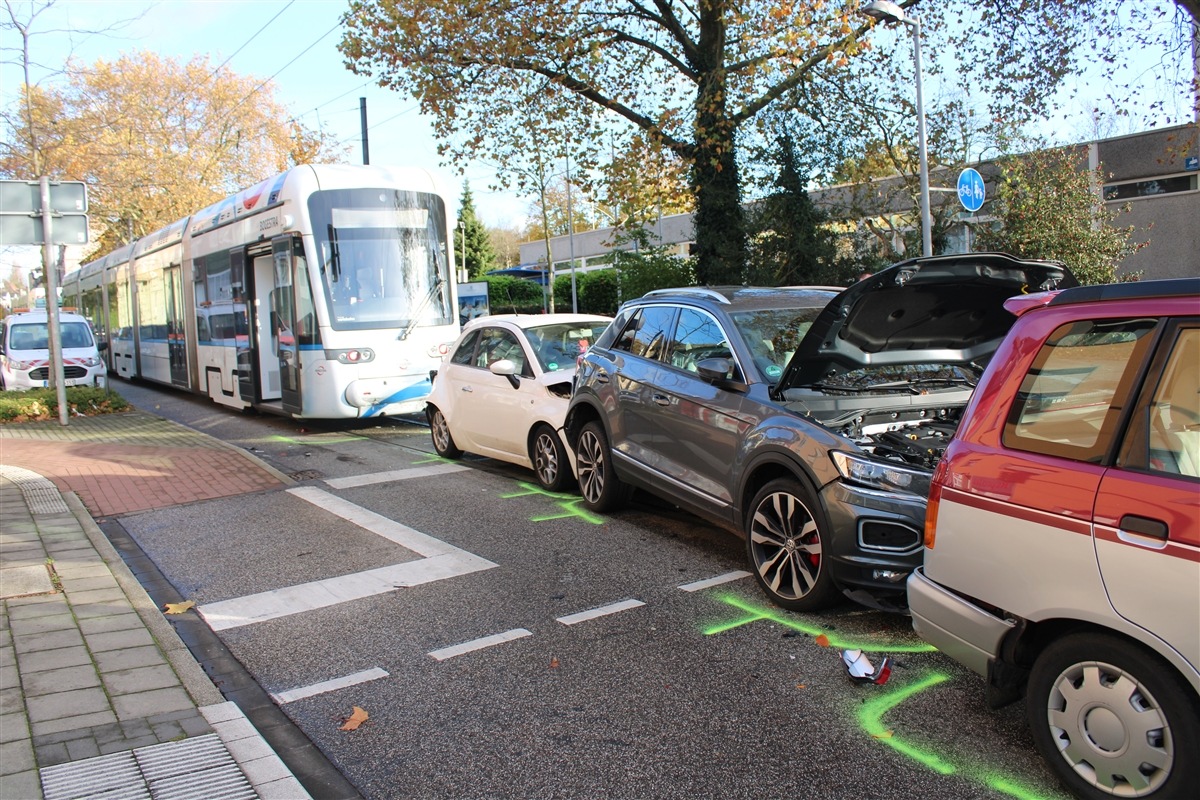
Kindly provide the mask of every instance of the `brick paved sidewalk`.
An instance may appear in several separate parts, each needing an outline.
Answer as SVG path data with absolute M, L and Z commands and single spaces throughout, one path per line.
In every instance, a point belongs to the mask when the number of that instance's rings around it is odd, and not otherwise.
M 291 482 L 286 477 L 244 451 L 170 421 L 138 411 L 72 419 L 66 427 L 55 421 L 0 425 L 0 464 L 29 468 L 53 482 L 60 491 L 75 491 L 94 517 L 110 516 L 179 504 L 278 488 Z

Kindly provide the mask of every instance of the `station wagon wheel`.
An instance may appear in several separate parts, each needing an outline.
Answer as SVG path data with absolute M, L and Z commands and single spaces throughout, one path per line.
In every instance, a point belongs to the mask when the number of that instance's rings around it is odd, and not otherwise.
M 1194 757 L 1200 750 L 1200 702 L 1169 664 L 1137 646 L 1108 635 L 1088 632 L 1064 637 L 1052 643 L 1037 658 L 1028 680 L 1027 713 L 1033 737 L 1042 756 L 1075 794 L 1083 798 L 1141 797 L 1164 798 L 1184 797 L 1200 783 L 1200 762 Z
M 629 489 L 616 475 L 612 465 L 612 455 L 605 432 L 599 422 L 593 421 L 584 424 L 576 446 L 576 464 L 583 505 L 592 511 L 603 512 L 619 508 L 629 496 Z
M 531 445 L 531 453 L 535 474 L 541 487 L 551 492 L 560 492 L 570 484 L 571 476 L 566 451 L 557 432 L 548 425 L 542 424 L 534 428 Z
M 436 452 L 444 458 L 457 459 L 462 456 L 462 450 L 455 444 L 446 420 L 440 409 L 430 404 L 427 408 L 428 419 L 430 424 L 432 441 Z
M 832 605 L 839 597 L 830 573 L 826 549 L 829 537 L 810 492 L 795 479 L 781 478 L 767 483 L 754 497 L 745 520 L 745 529 L 748 560 L 761 587 L 774 603 L 791 610 L 816 611 Z

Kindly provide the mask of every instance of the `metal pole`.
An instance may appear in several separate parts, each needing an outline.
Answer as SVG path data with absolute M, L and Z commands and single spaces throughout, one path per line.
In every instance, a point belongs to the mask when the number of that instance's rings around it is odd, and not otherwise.
M 928 257 L 933 255 L 932 240 L 932 220 L 931 216 L 925 115 L 923 104 L 923 91 L 921 47 L 921 25 L 919 16 L 911 17 L 914 46 L 916 97 L 918 121 L 918 136 L 920 183 L 920 204 L 923 256 Z
M 68 413 L 65 389 L 65 380 L 59 332 L 57 265 L 53 262 L 52 245 L 52 217 L 49 182 L 49 178 L 44 176 L 39 179 L 40 198 L 43 233 L 42 257 L 46 295 L 46 303 L 51 383 L 56 389 L 60 425 L 68 426 Z
M 578 313 L 578 306 L 575 265 L 574 234 L 570 166 L 569 153 L 566 158 L 567 169 L 566 173 L 567 187 L 567 207 L 569 230 L 569 252 L 571 267 L 572 305 L 572 313 Z
M 367 124 L 367 116 L 366 97 L 360 97 L 360 119 L 363 165 L 369 165 L 368 133 Z

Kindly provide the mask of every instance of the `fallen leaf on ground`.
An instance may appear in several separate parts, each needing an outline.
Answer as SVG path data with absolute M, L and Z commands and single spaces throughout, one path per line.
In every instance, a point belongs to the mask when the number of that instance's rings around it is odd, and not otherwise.
M 339 729 L 342 731 L 351 731 L 355 730 L 364 722 L 369 718 L 368 713 L 362 708 L 355 706 L 352 714 Z
M 830 642 L 828 638 L 825 634 L 819 634 L 815 639 L 815 643 L 820 646 L 825 647 L 830 647 Z
M 889 730 L 881 734 L 873 735 L 873 738 L 880 739 L 889 739 L 893 737 L 893 731 Z
M 182 614 L 196 606 L 195 602 L 191 600 L 179 603 L 167 603 L 164 607 L 164 612 L 169 615 Z
M 558 657 L 552 657 L 549 666 L 552 670 L 553 669 L 559 668 L 560 664 Z
M 806 684 L 801 683 L 796 685 L 796 688 L 801 690 L 806 689 Z

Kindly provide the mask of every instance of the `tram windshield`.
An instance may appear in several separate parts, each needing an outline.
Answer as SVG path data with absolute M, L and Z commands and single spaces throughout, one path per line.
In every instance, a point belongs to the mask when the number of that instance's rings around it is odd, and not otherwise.
M 450 305 L 449 266 L 447 261 L 446 222 L 443 200 L 432 194 L 388 189 L 357 189 L 316 192 L 308 201 L 319 258 L 319 268 L 333 329 L 352 330 L 445 324 L 453 322 Z

